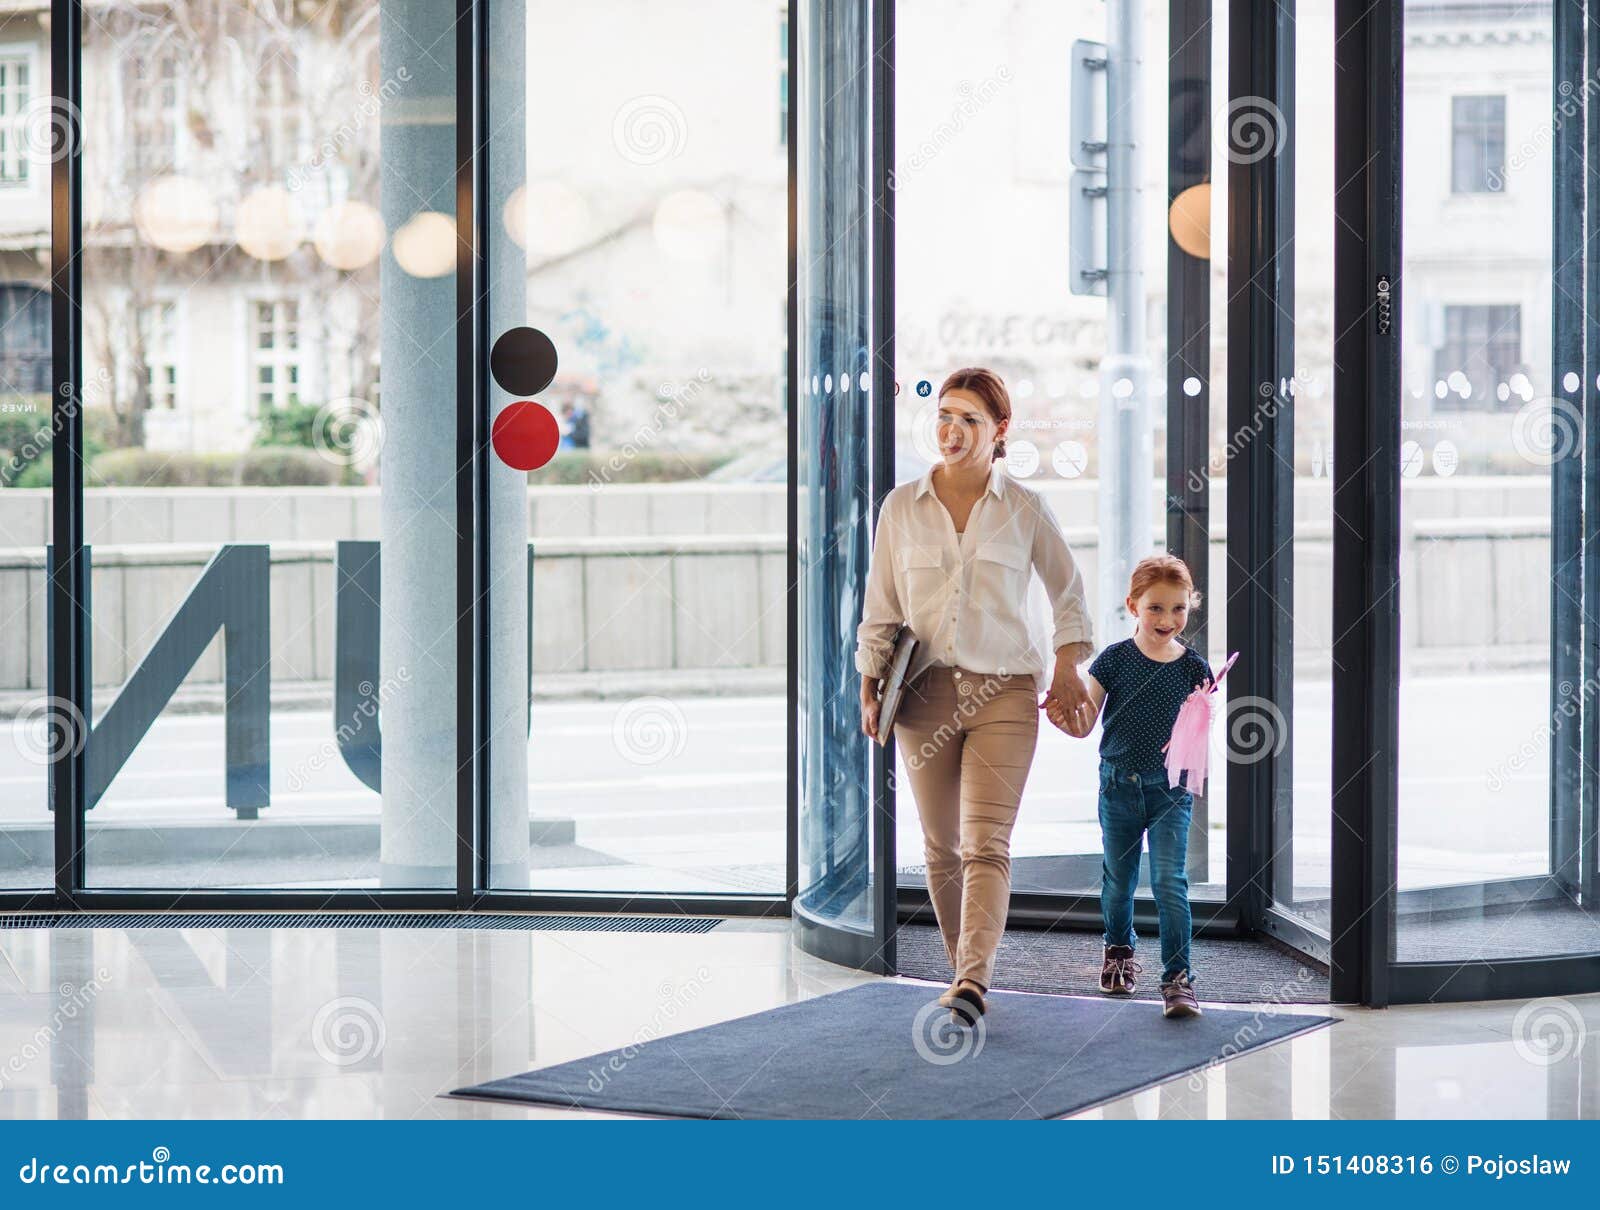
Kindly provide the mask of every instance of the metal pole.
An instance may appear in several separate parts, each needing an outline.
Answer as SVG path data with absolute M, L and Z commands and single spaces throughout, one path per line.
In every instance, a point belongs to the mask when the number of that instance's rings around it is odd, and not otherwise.
M 89 663 L 89 569 L 84 556 L 82 366 L 82 182 L 80 134 L 82 10 L 79 0 L 53 0 L 51 10 L 52 115 L 73 115 L 66 153 L 56 157 L 51 169 L 52 375 L 52 544 L 55 557 L 49 577 L 50 633 L 50 790 L 54 819 L 54 886 L 57 906 L 66 907 L 83 887 L 86 875 L 84 820 L 87 779 L 86 732 L 92 721 L 88 699 L 93 676 Z
M 1150 497 L 1153 468 L 1152 433 L 1146 392 L 1145 293 L 1141 214 L 1142 182 L 1138 137 L 1140 132 L 1141 7 L 1137 0 L 1107 0 L 1107 26 L 1107 335 L 1100 396 L 1098 642 L 1104 643 L 1125 637 L 1131 630 L 1124 602 L 1132 568 L 1151 548 L 1152 518 Z

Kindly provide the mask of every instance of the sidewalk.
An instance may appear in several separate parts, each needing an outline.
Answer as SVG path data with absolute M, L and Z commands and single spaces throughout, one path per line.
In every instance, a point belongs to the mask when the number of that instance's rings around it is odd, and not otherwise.
M 686 698 L 786 694 L 786 670 L 781 667 L 757 668 L 613 671 L 537 675 L 532 681 L 531 696 L 534 701 L 582 700 L 586 701 L 627 700 L 647 696 Z M 271 704 L 273 711 L 332 709 L 333 683 L 299 681 L 272 687 Z M 218 681 L 182 686 L 162 713 L 176 714 L 216 714 L 223 708 L 223 686 Z M 13 719 L 31 709 L 47 695 L 41 690 L 17 691 L 0 691 L 0 719 Z M 116 687 L 98 686 L 93 698 L 97 715 L 115 698 Z

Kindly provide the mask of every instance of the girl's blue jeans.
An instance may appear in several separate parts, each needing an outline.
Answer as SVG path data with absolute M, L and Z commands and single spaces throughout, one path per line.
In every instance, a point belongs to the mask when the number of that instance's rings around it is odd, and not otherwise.
M 1143 836 L 1149 834 L 1151 885 L 1157 905 L 1164 983 L 1181 973 L 1193 979 L 1189 964 L 1192 921 L 1186 870 L 1187 840 L 1192 810 L 1192 794 L 1181 786 L 1169 789 L 1167 772 L 1137 773 L 1100 761 L 1099 817 L 1103 840 L 1103 882 L 1101 895 L 1105 945 L 1135 945 L 1133 912 Z

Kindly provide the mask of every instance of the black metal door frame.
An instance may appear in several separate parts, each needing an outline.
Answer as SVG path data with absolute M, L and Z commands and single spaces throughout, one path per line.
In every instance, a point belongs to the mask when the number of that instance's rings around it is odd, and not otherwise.
M 1228 636 L 1240 659 L 1226 681 L 1230 725 L 1248 718 L 1259 722 L 1266 746 L 1227 763 L 1228 892 L 1248 930 L 1267 929 L 1287 916 L 1273 907 L 1275 899 L 1292 899 L 1291 883 L 1293 631 L 1289 603 L 1293 600 L 1294 447 L 1293 443 L 1294 309 L 1294 25 L 1292 13 L 1271 0 L 1229 0 L 1229 150 L 1227 419 L 1229 464 L 1227 474 Z
M 472 216 L 471 253 L 464 248 L 458 276 L 462 400 L 470 400 L 471 427 L 463 423 L 459 445 L 461 466 L 473 466 L 470 501 L 462 497 L 464 475 L 458 474 L 457 514 L 468 575 L 458 574 L 459 628 L 458 634 L 459 702 L 473 702 L 472 716 L 458 719 L 461 768 L 458 790 L 458 884 L 454 893 L 460 908 L 488 911 L 616 912 L 735 916 L 787 916 L 788 894 L 548 891 L 497 889 L 491 885 L 489 773 L 491 744 L 480 721 L 489 717 L 489 598 L 489 470 L 494 456 L 489 444 L 489 352 L 492 336 L 485 322 L 491 245 L 505 230 L 489 211 L 488 154 L 492 97 L 485 65 L 493 51 L 486 14 L 495 0 L 455 0 L 463 15 L 470 10 L 475 31 L 469 37 L 458 24 L 458 80 L 471 84 L 458 90 L 459 195 L 461 231 Z M 797 882 L 795 835 L 796 690 L 793 681 L 796 647 L 794 330 L 795 326 L 795 105 L 791 98 L 788 117 L 788 233 L 787 362 L 789 481 L 787 509 L 788 541 L 788 669 L 785 767 L 789 770 L 785 856 L 785 888 Z M 789 45 L 789 80 L 795 81 L 796 48 L 791 26 Z M 474 338 L 468 344 L 464 329 L 471 326 Z
M 1335 171 L 1334 360 L 1333 755 L 1330 998 L 1381 1007 L 1390 1001 L 1388 957 L 1393 918 L 1393 834 L 1397 780 L 1398 694 L 1399 376 L 1400 92 L 1401 21 L 1398 4 L 1365 5 L 1356 0 L 1337 0 L 1335 7 Z M 1380 282 L 1387 284 L 1385 309 L 1377 303 Z
M 1230 233 L 1230 299 L 1229 330 L 1252 333 L 1235 345 L 1242 356 L 1225 370 L 1230 431 L 1242 431 L 1287 410 L 1287 396 L 1277 391 L 1266 409 L 1253 384 L 1277 380 L 1277 365 L 1293 366 L 1293 332 L 1277 322 L 1277 303 L 1293 296 L 1293 261 L 1285 269 L 1277 254 L 1293 228 L 1293 159 L 1282 141 L 1267 158 L 1235 157 L 1229 197 L 1262 197 L 1262 211 L 1252 214 L 1235 199 Z M 1211 264 L 1180 249 L 1168 230 L 1166 245 L 1166 545 L 1193 569 L 1197 590 L 1208 592 L 1211 531 Z M 1273 652 L 1292 639 L 1268 590 L 1272 575 L 1286 593 L 1292 563 L 1274 527 L 1293 511 L 1293 483 L 1283 475 L 1282 443 L 1294 441 L 1287 417 L 1262 429 L 1229 470 L 1229 510 L 1245 509 L 1245 524 L 1230 514 L 1226 562 L 1242 586 L 1229 593 L 1229 634 L 1242 656 L 1230 679 L 1230 695 L 1287 699 L 1292 664 Z M 1280 751 L 1261 762 L 1227 764 L 1227 860 L 1224 899 L 1194 899 L 1194 931 L 1201 936 L 1235 936 L 1263 927 L 1317 958 L 1318 939 L 1287 918 L 1271 919 L 1262 890 L 1270 873 L 1270 820 L 1250 808 L 1261 788 L 1286 803 L 1290 746 L 1287 735 Z M 1168 65 L 1168 205 L 1189 186 L 1211 179 L 1211 3 L 1171 0 Z M 1273 98 L 1284 110 L 1293 105 L 1293 23 L 1272 2 L 1229 0 L 1229 98 Z M 1098 929 L 1103 924 L 1098 892 L 1012 891 L 1008 924 L 1026 927 Z M 919 922 L 934 920 L 926 887 L 900 887 L 899 918 Z M 1154 898 L 1134 900 L 1134 924 L 1150 929 L 1158 922 Z M 1205 644 L 1205 609 L 1190 624 L 1189 640 Z M 1249 688 L 1237 670 L 1247 666 L 1266 669 Z M 1191 397 L 1183 388 L 1187 378 L 1196 378 L 1201 390 Z
M 68 622 L 52 627 L 48 657 L 54 668 L 56 693 L 65 697 L 67 723 L 79 718 L 88 726 L 87 618 L 88 582 L 83 530 L 81 272 L 77 254 L 81 243 L 81 139 L 71 136 L 69 154 L 55 157 L 51 175 L 51 280 L 53 384 L 51 416 L 53 453 L 65 446 L 67 458 L 52 456 L 52 541 L 55 551 L 47 590 L 54 617 Z M 69 904 L 84 882 L 84 806 L 87 796 L 87 761 L 85 747 L 74 741 L 56 745 L 52 763 L 55 872 L 51 905 Z M 81 22 L 81 0 L 53 0 L 51 8 L 51 46 L 53 115 L 82 113 L 81 38 L 64 36 Z
M 895 248 L 895 192 L 892 184 L 895 165 L 895 32 L 896 0 L 872 0 L 873 41 L 872 78 L 873 317 L 874 345 L 872 372 L 874 417 L 872 518 L 875 526 L 880 507 L 895 483 Z M 896 836 L 896 796 L 892 748 L 872 744 L 872 755 L 874 930 L 879 967 L 888 974 L 897 971 L 898 871 Z
M 897 971 L 896 804 L 892 750 L 870 742 L 866 769 L 870 803 L 867 827 L 867 884 L 871 929 L 848 928 L 808 910 L 799 892 L 800 770 L 793 742 L 800 726 L 797 678 L 802 570 L 798 566 L 798 393 L 800 388 L 797 205 L 798 104 L 790 105 L 790 246 L 789 279 L 790 334 L 788 401 L 790 424 L 790 701 L 792 706 L 787 909 L 793 919 L 796 942 L 805 952 L 842 965 L 890 976 Z M 883 501 L 894 486 L 895 341 L 894 246 L 895 0 L 872 0 L 867 7 L 869 141 L 867 170 L 871 209 L 867 265 L 870 346 L 867 449 L 869 500 L 859 519 L 867 550 Z M 798 27 L 791 27 L 789 76 L 797 99 L 811 82 L 800 75 Z M 813 111 L 811 126 L 833 97 Z M 848 685 L 857 679 L 852 667 L 842 681 Z
M 1591 470 L 1582 482 L 1582 524 L 1578 538 L 1582 573 L 1583 633 L 1578 635 L 1582 717 L 1575 746 L 1578 766 L 1580 857 L 1578 884 L 1581 901 L 1594 904 L 1600 894 L 1600 690 L 1600 540 L 1600 475 Z M 1585 307 L 1578 361 L 1584 366 L 1582 389 L 1584 405 L 1583 467 L 1600 468 L 1600 255 L 1588 255 L 1583 265 L 1582 286 Z M 1582 175 L 1587 203 L 1583 209 L 1582 241 L 1588 250 L 1600 247 L 1600 113 L 1600 105 L 1590 103 L 1585 90 L 1582 129 Z M 1583 54 L 1585 78 L 1600 67 L 1600 4 L 1586 0 L 1581 45 L 1566 54 Z M 1571 150 L 1563 139 L 1560 155 L 1571 156 Z
M 1335 450 L 1334 605 L 1334 770 L 1332 998 L 1376 1005 L 1452 1000 L 1527 997 L 1600 988 L 1600 954 L 1403 963 L 1394 959 L 1397 908 L 1411 893 L 1397 892 L 1400 637 L 1399 633 L 1401 380 L 1404 34 L 1402 5 L 1339 0 L 1336 6 Z M 1591 900 L 1595 879 L 1594 695 L 1596 567 L 1580 563 L 1584 547 L 1594 552 L 1597 494 L 1593 476 L 1580 488 L 1581 462 L 1562 456 L 1552 466 L 1551 719 L 1571 702 L 1558 686 L 1585 677 L 1579 723 L 1552 726 L 1550 778 L 1551 858 L 1555 881 Z M 1597 453 L 1596 337 L 1600 271 L 1581 251 L 1598 229 L 1594 205 L 1573 206 L 1570 188 L 1553 190 L 1554 391 L 1571 365 L 1584 365 L 1585 440 L 1589 458 Z M 1555 181 L 1595 183 L 1600 116 L 1583 82 L 1600 57 L 1595 9 L 1587 0 L 1558 0 L 1553 7 L 1553 113 L 1577 95 L 1583 113 L 1578 121 L 1555 123 Z M 1515 891 L 1519 883 L 1547 881 L 1510 879 L 1487 884 Z

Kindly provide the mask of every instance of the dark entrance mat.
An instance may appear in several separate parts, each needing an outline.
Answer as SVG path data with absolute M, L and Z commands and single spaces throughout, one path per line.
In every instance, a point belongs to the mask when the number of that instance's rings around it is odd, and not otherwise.
M 1205 1001 L 1240 1003 L 1327 1004 L 1329 997 L 1327 973 L 1265 940 L 1193 937 L 1190 960 L 1197 994 Z M 996 957 L 993 985 L 1001 989 L 1060 995 L 1097 995 L 1103 954 L 1102 935 L 1093 932 L 1010 928 L 1004 933 Z M 940 934 L 934 925 L 904 924 L 897 931 L 896 960 L 900 975 L 946 983 L 953 977 Z M 1140 931 L 1136 956 L 1143 969 L 1137 978 L 1137 998 L 1158 1000 L 1161 965 L 1159 940 Z
M 1075 854 L 1033 855 L 1014 857 L 1011 864 L 1011 883 L 1013 891 L 1061 894 L 1096 894 L 1100 891 L 1103 869 L 1103 858 L 1099 852 Z M 909 864 L 898 868 L 898 886 L 924 888 L 926 884 L 926 866 L 918 864 Z M 1146 853 L 1141 859 L 1137 889 L 1149 894 L 1149 859 Z
M 1156 1005 L 1135 1001 L 994 993 L 989 1013 L 975 1030 L 959 1029 L 935 1000 L 941 988 L 884 980 L 634 1046 L 454 1091 L 453 1096 L 693 1118 L 829 1119 L 1040 1119 L 1076 1112 L 1332 1022 L 1334 1018 L 1304 1013 L 1207 1009 L 1198 1019 L 1166 1020 Z

